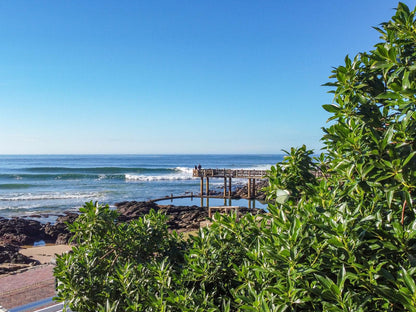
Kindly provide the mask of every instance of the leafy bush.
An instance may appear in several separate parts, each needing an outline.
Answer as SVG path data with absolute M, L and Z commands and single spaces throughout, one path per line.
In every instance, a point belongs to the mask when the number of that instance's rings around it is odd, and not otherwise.
M 284 151 L 286 154 L 283 159 L 283 161 L 275 166 L 272 166 L 267 176 L 269 180 L 269 185 L 265 190 L 267 193 L 267 200 L 270 202 L 276 201 L 282 203 L 284 202 L 286 198 L 285 193 L 290 196 L 291 200 L 295 202 L 299 200 L 303 196 L 308 196 L 314 194 L 317 180 L 313 172 L 318 170 L 316 163 L 314 163 L 310 156 L 313 154 L 313 150 L 308 150 L 304 144 L 301 148 L 294 148 L 292 147 L 290 152 Z
M 323 106 L 331 115 L 331 125 L 324 129 L 325 153 L 314 161 L 305 146 L 290 151 L 283 162 L 270 169 L 269 198 L 276 203 L 269 205 L 270 214 L 261 217 L 248 214 L 237 221 L 235 216 L 215 215 L 213 224 L 186 240 L 166 229 L 166 217 L 154 212 L 128 224 L 118 224 L 116 213 L 108 208 L 87 203 L 79 220 L 71 227 L 77 244 L 72 253 L 58 257 L 55 273 L 58 282 L 57 299 L 65 300 L 74 311 L 369 311 L 416 311 L 416 220 L 413 205 L 416 182 L 416 64 L 416 33 L 415 10 L 411 11 L 400 2 L 393 19 L 377 28 L 383 41 L 375 46 L 375 50 L 357 55 L 354 59 L 345 58 L 345 64 L 334 69 L 331 82 L 326 85 L 333 88 L 335 103 Z M 318 180 L 309 174 L 317 163 L 324 176 Z M 292 195 L 288 201 L 280 200 L 281 192 Z
M 81 216 L 69 228 L 75 234 L 74 238 L 76 245 L 70 253 L 58 257 L 55 272 L 57 283 L 57 298 L 66 300 L 72 310 L 79 311 L 142 311 L 144 307 L 158 305 L 157 301 L 164 297 L 164 288 L 169 288 L 170 277 L 176 270 L 175 264 L 183 262 L 183 255 L 185 248 L 185 244 L 176 233 L 169 233 L 166 224 L 166 216 L 152 211 L 146 216 L 128 223 L 117 223 L 117 212 L 110 210 L 108 206 L 95 205 L 91 201 L 80 208 Z

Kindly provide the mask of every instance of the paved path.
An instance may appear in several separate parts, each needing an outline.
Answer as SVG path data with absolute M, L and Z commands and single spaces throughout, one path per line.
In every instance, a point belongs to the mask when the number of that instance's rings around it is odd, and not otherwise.
M 20 306 L 43 299 L 54 296 L 55 294 L 55 280 L 53 276 L 53 269 L 54 265 L 49 264 L 47 265 L 42 265 L 31 268 L 26 271 L 16 274 L 0 275 L 0 305 L 7 309 L 9 309 Z

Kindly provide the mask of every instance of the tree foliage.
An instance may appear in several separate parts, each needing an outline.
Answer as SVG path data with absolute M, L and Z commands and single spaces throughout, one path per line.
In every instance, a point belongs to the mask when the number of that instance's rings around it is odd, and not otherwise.
M 313 150 L 308 150 L 304 144 L 301 148 L 291 148 L 290 152 L 284 151 L 286 154 L 283 159 L 283 161 L 275 166 L 272 166 L 267 176 L 269 180 L 269 186 L 264 190 L 268 193 L 267 200 L 272 201 L 274 200 L 280 203 L 285 202 L 285 198 L 289 196 L 292 201 L 296 202 L 303 196 L 308 196 L 313 194 L 315 190 L 314 186 L 318 183 L 317 182 L 314 172 L 318 170 L 317 166 L 310 157 L 313 153 Z
M 87 203 L 80 218 L 70 229 L 76 233 L 76 245 L 72 253 L 58 257 L 55 273 L 58 282 L 57 299 L 66 301 L 73 310 L 80 311 L 416 311 L 416 221 L 413 202 L 416 184 L 416 64 L 416 31 L 415 12 L 400 2 L 395 15 L 378 28 L 381 40 L 372 51 L 345 58 L 345 64 L 334 69 L 330 86 L 334 95 L 334 103 L 322 107 L 331 114 L 329 127 L 323 129 L 324 153 L 313 161 L 305 146 L 289 151 L 283 162 L 271 168 L 269 175 L 269 214 L 260 218 L 249 214 L 237 221 L 235 217 L 216 214 L 212 226 L 200 229 L 199 233 L 186 241 L 176 234 L 168 232 L 164 216 L 154 212 L 128 224 L 116 223 L 116 213 L 104 207 Z M 310 169 L 321 169 L 323 177 L 317 180 L 310 173 Z M 280 200 L 283 193 L 290 194 L 289 200 Z

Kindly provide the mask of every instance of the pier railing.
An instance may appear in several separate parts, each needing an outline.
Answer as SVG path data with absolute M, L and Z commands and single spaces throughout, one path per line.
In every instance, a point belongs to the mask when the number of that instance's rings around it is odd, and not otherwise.
M 239 178 L 260 179 L 265 178 L 266 174 L 267 174 L 267 170 L 258 170 L 250 169 L 252 170 L 240 169 L 193 169 L 193 177 L 210 178 Z

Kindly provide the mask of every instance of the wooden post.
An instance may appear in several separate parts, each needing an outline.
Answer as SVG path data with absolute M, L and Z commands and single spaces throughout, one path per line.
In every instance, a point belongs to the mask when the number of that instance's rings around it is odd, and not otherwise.
M 229 186 L 228 184 L 229 190 L 229 195 L 231 198 L 232 193 L 231 195 L 232 191 L 232 179 L 230 176 L 229 181 Z
M 253 193 L 253 198 L 257 197 L 256 196 L 256 190 L 255 186 L 256 182 L 255 181 L 257 180 L 253 179 L 253 190 L 252 195 Z
M 209 196 L 209 177 L 206 177 L 206 195 Z
M 251 191 L 252 189 L 251 184 L 251 180 L 249 177 L 247 187 L 247 195 L 248 199 L 251 199 Z
M 200 195 L 202 199 L 203 193 L 203 188 L 204 182 L 203 181 L 203 177 L 201 177 L 200 190 Z
M 227 189 L 227 179 L 224 174 L 224 199 L 226 197 Z M 225 169 L 224 170 L 225 172 Z

